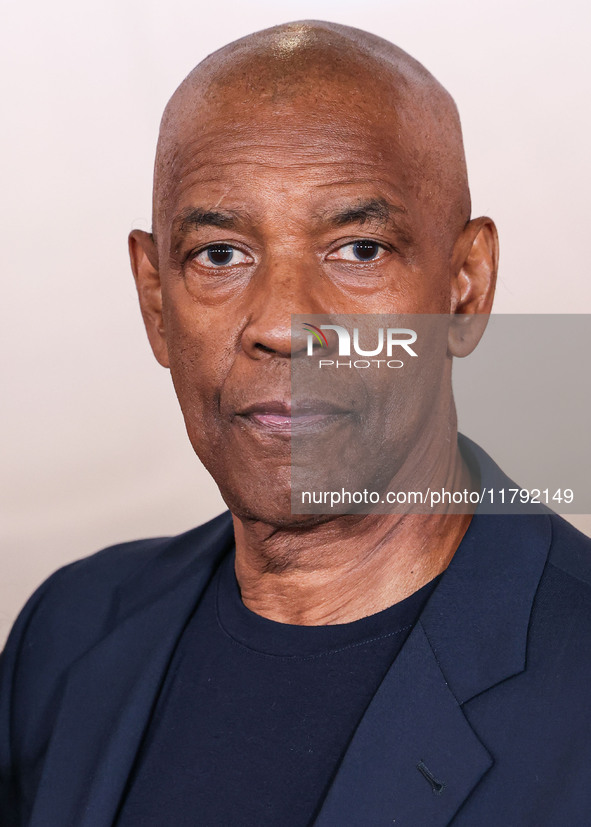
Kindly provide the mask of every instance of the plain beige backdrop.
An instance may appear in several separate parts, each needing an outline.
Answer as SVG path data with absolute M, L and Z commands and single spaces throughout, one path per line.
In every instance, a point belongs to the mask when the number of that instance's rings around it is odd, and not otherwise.
M 190 450 L 168 373 L 154 362 L 143 330 L 127 258 L 126 235 L 132 227 L 149 229 L 152 162 L 160 114 L 169 96 L 188 71 L 209 52 L 242 35 L 273 24 L 304 18 L 328 19 L 364 28 L 390 39 L 422 61 L 453 93 L 462 117 L 475 214 L 489 213 L 498 223 L 501 241 L 501 266 L 496 311 L 590 313 L 589 218 L 591 119 L 591 23 L 588 3 L 567 0 L 552 4 L 529 1 L 426 0 L 241 2 L 200 3 L 181 0 L 108 0 L 98 3 L 33 0 L 27 3 L 2 0 L 0 23 L 2 127 L 0 134 L 2 313 L 2 462 L 0 587 L 0 643 L 27 596 L 56 567 L 118 541 L 180 532 L 220 512 L 224 507 L 215 486 Z M 588 517 L 574 520 L 591 532 Z

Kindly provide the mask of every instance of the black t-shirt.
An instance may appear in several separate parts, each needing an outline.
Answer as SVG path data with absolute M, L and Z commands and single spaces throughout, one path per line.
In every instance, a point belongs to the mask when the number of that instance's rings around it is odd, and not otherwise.
M 437 583 L 439 576 L 409 597 L 385 610 L 350 623 L 319 626 L 300 626 L 271 621 L 249 610 L 241 600 L 232 553 L 221 562 L 179 641 L 135 765 L 116 827 L 216 827 L 305 827 L 313 821 L 360 718 Z

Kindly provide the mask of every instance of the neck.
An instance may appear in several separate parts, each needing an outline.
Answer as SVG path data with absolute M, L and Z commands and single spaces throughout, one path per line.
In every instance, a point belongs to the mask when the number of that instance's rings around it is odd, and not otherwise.
M 350 622 L 382 610 L 407 597 L 442 572 L 448 565 L 470 523 L 471 514 L 389 514 L 341 515 L 343 516 L 288 528 L 279 528 L 254 520 L 244 520 L 234 515 L 236 546 L 236 575 L 244 604 L 258 614 L 279 622 L 302 625 L 324 625 Z M 468 473 L 457 447 L 449 458 L 444 486 L 452 491 L 468 486 Z

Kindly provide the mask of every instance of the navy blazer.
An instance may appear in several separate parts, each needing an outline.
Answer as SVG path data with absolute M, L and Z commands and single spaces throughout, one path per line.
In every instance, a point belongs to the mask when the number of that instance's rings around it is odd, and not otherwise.
M 319 813 L 314 827 L 442 827 L 451 823 L 456 827 L 589 827 L 591 815 L 591 541 L 554 514 L 499 516 L 477 514 L 416 624 L 359 723 Z M 44 583 L 28 603 L 15 624 L 1 661 L 0 708 L 0 823 L 5 827 L 112 827 L 136 753 L 175 646 L 192 611 L 216 567 L 234 543 L 231 519 L 227 513 L 179 537 L 120 544 L 61 569 Z M 485 484 L 511 485 L 495 465 L 490 463 Z

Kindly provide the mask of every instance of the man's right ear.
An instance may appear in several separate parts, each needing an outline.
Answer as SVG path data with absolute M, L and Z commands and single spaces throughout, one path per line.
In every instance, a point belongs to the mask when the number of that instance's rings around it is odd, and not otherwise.
M 129 236 L 129 253 L 143 319 L 151 347 L 158 362 L 165 367 L 169 367 L 168 356 L 162 308 L 162 292 L 158 264 L 158 257 L 155 243 L 152 234 L 138 230 L 133 230 Z

